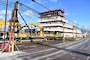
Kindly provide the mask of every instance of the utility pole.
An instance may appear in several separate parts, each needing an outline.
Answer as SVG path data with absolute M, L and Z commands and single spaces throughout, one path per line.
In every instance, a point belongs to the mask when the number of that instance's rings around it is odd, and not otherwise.
M 9 44 L 6 44 L 6 26 L 7 16 L 8 4 L 8 0 L 6 0 L 6 11 L 5 16 L 5 20 L 4 33 L 4 44 L 3 42 L 1 46 L 2 52 L 8 50 L 5 48 L 9 46 Z M 2 23 L 0 27 L 1 29 L 2 25 Z
M 5 20 L 4 32 L 4 44 L 5 46 L 6 37 L 5 39 L 6 35 L 6 26 L 7 16 L 8 4 L 8 0 L 6 0 L 6 9 Z
M 64 28 L 65 22 L 62 22 L 63 26 L 63 41 L 61 42 L 65 43 L 65 35 Z
M 77 30 L 78 29 L 77 26 L 75 26 L 76 32 L 76 36 L 75 40 L 77 40 L 77 33 L 78 35 Z
M 78 25 L 76 21 L 74 21 L 75 27 L 74 25 L 75 29 L 76 32 L 74 33 L 76 33 L 75 40 L 77 40 L 77 33 L 78 35 L 77 31 L 78 27 L 77 25 Z
M 71 37 L 75 39 L 75 33 L 74 29 L 75 31 L 75 26 L 73 24 L 72 34 L 73 32 L 73 37 Z

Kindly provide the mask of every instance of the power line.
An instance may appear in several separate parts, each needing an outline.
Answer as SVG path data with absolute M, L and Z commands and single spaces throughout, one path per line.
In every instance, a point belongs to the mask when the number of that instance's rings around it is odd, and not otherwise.
M 50 9 L 41 4 L 34 0 L 31 0 L 34 2 L 47 9 L 50 10 Z
M 50 9 L 41 4 L 34 0 L 31 0 L 34 2 L 47 9 L 47 10 L 51 10 Z M 69 19 L 65 17 L 67 19 L 73 23 L 76 24 L 70 20 Z M 78 23 L 77 25 L 79 25 Z
M 27 6 L 22 3 L 19 2 L 19 4 L 24 6 L 31 10 L 35 11 L 35 12 L 39 13 L 39 12 Z
M 34 2 L 47 9 L 47 10 L 51 10 L 50 9 L 41 4 L 34 0 L 31 0 Z M 71 22 L 75 24 L 74 22 L 73 22 L 69 19 L 65 17 L 63 18 L 65 18 Z M 80 26 L 77 22 L 76 24 L 79 26 Z
M 22 19 L 25 23 L 26 25 L 24 26 L 27 26 L 29 30 L 31 30 L 29 26 L 25 20 L 20 12 L 18 10 L 18 12 Z M 31 31 L 29 33 L 31 36 Z M 31 41 L 32 43 L 32 38 Z

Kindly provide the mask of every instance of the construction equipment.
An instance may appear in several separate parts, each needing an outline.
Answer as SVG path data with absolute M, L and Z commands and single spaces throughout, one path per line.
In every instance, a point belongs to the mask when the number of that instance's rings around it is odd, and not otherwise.
M 0 29 L 2 29 L 2 26 L 5 25 L 5 21 L 4 20 L 0 20 Z M 6 24 L 10 24 L 10 22 L 6 22 Z
M 33 22 L 30 22 L 30 25 L 32 25 L 36 27 L 39 27 L 40 31 L 40 37 L 43 37 L 44 36 L 43 27 L 44 26 L 41 26 Z
M 6 22 L 4 20 L 0 20 L 0 29 L 2 29 L 2 28 L 5 23 Z M 15 21 L 15 26 L 21 26 L 21 24 L 16 22 Z M 6 23 L 7 24 L 9 25 L 10 23 L 8 20 Z M 11 24 L 14 25 L 13 21 Z
M 3 32 L 1 30 L 3 27 L 4 24 L 5 26 L 5 21 L 4 20 L 0 20 L 0 31 L 2 34 Z M 14 25 L 13 21 L 11 24 L 8 20 L 7 22 L 6 20 L 6 24 L 8 25 L 12 24 L 13 25 Z M 16 22 L 15 21 L 15 26 L 21 26 L 21 24 Z M 3 35 L 4 35 L 5 34 L 3 34 Z

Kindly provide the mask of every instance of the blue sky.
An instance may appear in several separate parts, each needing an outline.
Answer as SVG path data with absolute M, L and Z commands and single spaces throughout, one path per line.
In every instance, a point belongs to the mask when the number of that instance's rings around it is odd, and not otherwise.
M 65 17 L 72 21 L 73 22 L 76 21 L 80 26 L 87 26 L 90 29 L 89 27 L 90 27 L 90 0 L 35 0 L 41 4 L 47 7 L 47 8 L 49 8 L 49 9 L 63 9 L 65 11 Z M 20 0 L 20 2 L 40 12 L 46 11 L 47 9 L 46 9 L 41 6 L 31 1 L 31 0 Z M 27 22 L 29 22 L 29 21 L 34 21 L 34 22 L 37 22 L 39 20 L 37 19 L 38 17 L 36 12 L 33 12 L 33 13 L 32 12 L 29 12 L 31 14 L 36 17 L 27 17 Z M 9 1 L 17 1 L 17 0 L 9 0 Z M 0 8 L 0 12 L 1 12 L 1 10 L 4 10 L 4 8 L 2 9 Z M 3 17 L 0 15 L 1 18 Z M 24 11 L 23 13 L 26 12 Z M 28 14 L 25 14 L 28 15 Z M 32 18 L 32 19 L 29 18 Z M 31 20 L 34 19 L 34 20 Z M 11 9 L 9 8 L 9 9 Z M 12 10 L 12 9 L 11 10 Z M 22 9 L 23 10 L 23 9 Z M 10 12 L 9 12 L 10 13 Z M 25 18 L 26 18 L 26 17 Z

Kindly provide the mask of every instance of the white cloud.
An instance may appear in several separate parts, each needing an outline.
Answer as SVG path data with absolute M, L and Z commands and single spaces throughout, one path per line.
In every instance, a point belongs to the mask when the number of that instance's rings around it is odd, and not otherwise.
M 57 3 L 58 0 L 49 0 L 52 2 Z
M 45 4 L 49 2 L 48 0 L 42 0 L 44 1 L 41 0 L 37 1 L 41 4 Z
M 70 15 L 70 13 L 66 13 L 68 12 L 64 13 L 65 16 Z
M 39 3 L 42 3 L 42 0 L 35 0 Z
M 75 12 L 73 12 L 67 11 L 67 9 L 63 9 L 65 13 L 63 14 L 66 16 L 75 16 L 79 14 Z
M 6 10 L 0 10 L 0 19 L 4 20 L 5 18 L 5 16 Z M 9 9 L 7 12 L 7 19 L 10 19 L 11 11 Z
M 1 10 L 0 13 L 0 15 L 5 15 L 6 11 L 7 10 Z M 9 11 L 8 9 L 7 14 L 10 15 L 11 13 L 10 9 Z
M 4 16 L 0 16 L 0 19 L 4 19 Z
M 32 10 L 28 10 L 24 12 L 24 15 L 31 17 L 33 17 L 33 15 L 34 15 Z
M 74 21 L 75 25 L 77 22 L 78 21 Z

